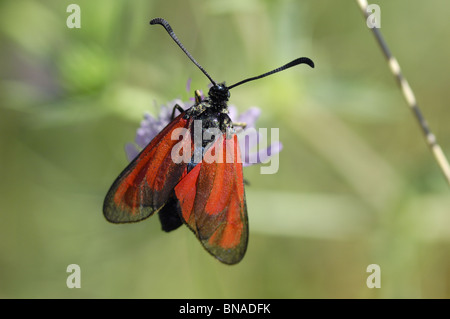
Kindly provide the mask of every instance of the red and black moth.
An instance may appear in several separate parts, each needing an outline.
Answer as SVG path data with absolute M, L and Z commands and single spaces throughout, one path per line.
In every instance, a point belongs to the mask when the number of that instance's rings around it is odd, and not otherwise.
M 230 86 L 215 82 L 185 48 L 178 39 L 168 22 L 160 17 L 150 21 L 151 25 L 160 24 L 190 59 L 208 78 L 212 84 L 207 97 L 202 99 L 200 92 L 196 91 L 194 105 L 185 111 L 180 108 L 181 114 L 175 118 L 161 131 L 121 173 L 112 185 L 104 200 L 103 213 L 107 220 L 113 223 L 127 223 L 140 221 L 158 213 L 163 230 L 168 232 L 176 229 L 184 223 L 190 228 L 208 252 L 224 264 L 235 264 L 242 260 L 247 248 L 248 240 L 248 222 L 242 163 L 237 137 L 232 121 L 227 114 L 228 110 L 227 102 L 230 96 L 230 89 L 249 81 L 255 80 L 300 64 L 306 64 L 314 68 L 314 63 L 308 58 L 302 57 L 262 75 L 246 79 Z M 201 121 L 201 129 L 203 133 L 211 131 L 220 132 L 212 137 L 202 139 L 200 144 L 194 143 L 193 139 L 173 138 L 173 133 L 178 129 L 183 129 L 193 136 L 196 121 Z M 181 144 L 188 154 L 194 154 L 184 161 L 174 161 L 172 155 L 174 148 Z M 206 154 L 214 153 L 216 161 L 206 160 Z

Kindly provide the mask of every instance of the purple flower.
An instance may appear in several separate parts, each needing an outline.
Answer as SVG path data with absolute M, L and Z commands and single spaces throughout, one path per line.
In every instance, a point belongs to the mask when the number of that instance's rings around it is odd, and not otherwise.
M 228 109 L 231 120 L 235 123 L 246 123 L 246 128 L 236 127 L 236 132 L 241 150 L 242 162 L 244 166 L 249 166 L 255 164 L 259 164 L 268 161 L 270 157 L 278 153 L 282 150 L 282 144 L 278 141 L 274 142 L 266 148 L 260 149 L 261 134 L 255 127 L 256 122 L 262 111 L 256 107 L 252 107 L 243 113 L 238 114 L 237 108 L 233 105 L 229 105 Z M 135 143 L 126 143 L 125 149 L 128 160 L 132 161 L 139 153 L 164 127 L 170 123 L 173 109 L 176 104 L 185 110 L 192 106 L 193 101 L 184 102 L 179 99 L 175 99 L 165 105 L 161 106 L 159 114 L 156 118 L 147 113 L 144 114 L 144 119 L 141 124 L 136 133 Z M 188 92 L 190 89 L 190 81 L 189 79 L 186 88 Z M 177 109 L 175 116 L 179 114 Z
M 149 113 L 144 113 L 144 120 L 142 120 L 140 126 L 136 132 L 135 143 L 127 143 L 125 146 L 125 150 L 128 160 L 131 162 L 150 141 L 166 126 L 170 123 L 173 110 L 176 103 L 184 109 L 190 108 L 191 104 L 182 102 L 180 99 L 176 99 L 165 105 L 161 106 L 160 111 L 157 118 L 152 117 Z M 175 117 L 180 113 L 177 109 L 175 112 Z

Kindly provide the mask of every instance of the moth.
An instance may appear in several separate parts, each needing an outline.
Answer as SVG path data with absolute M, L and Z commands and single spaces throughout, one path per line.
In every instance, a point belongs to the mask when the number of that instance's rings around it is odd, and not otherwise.
M 155 18 L 150 21 L 151 25 L 161 25 L 189 58 L 204 74 L 212 84 L 207 95 L 204 99 L 199 91 L 195 91 L 195 103 L 185 111 L 178 105 L 173 109 L 182 112 L 170 122 L 140 153 L 120 174 L 109 189 L 104 201 L 103 212 L 106 219 L 113 223 L 125 223 L 138 222 L 158 213 L 163 230 L 169 232 L 185 224 L 195 235 L 207 251 L 224 264 L 235 264 L 242 260 L 247 250 L 249 231 L 242 162 L 235 126 L 228 114 L 228 103 L 231 89 L 247 82 L 262 78 L 300 64 L 306 64 L 314 68 L 314 62 L 308 58 L 302 57 L 271 71 L 255 77 L 248 78 L 230 86 L 214 81 L 210 76 L 185 48 L 179 40 L 166 20 L 161 18 Z M 201 136 L 200 142 L 194 137 Z M 237 123 L 242 127 L 246 123 Z M 185 132 L 180 136 L 177 132 Z

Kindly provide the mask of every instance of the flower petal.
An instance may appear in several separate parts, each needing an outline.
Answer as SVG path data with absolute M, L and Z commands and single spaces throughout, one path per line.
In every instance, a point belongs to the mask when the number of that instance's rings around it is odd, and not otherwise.
M 255 107 L 252 107 L 250 108 L 239 116 L 238 121 L 239 122 L 243 122 L 247 124 L 247 127 L 255 127 L 255 124 L 261 113 L 261 111 L 259 108 Z
M 191 84 L 192 80 L 190 77 L 187 81 L 186 86 L 186 91 L 189 92 L 190 92 L 191 88 Z
M 237 108 L 233 105 L 229 105 L 228 107 L 228 111 L 229 111 L 228 115 L 232 121 L 233 122 L 238 122 L 238 113 Z
M 127 143 L 125 146 L 125 150 L 128 161 L 131 162 L 139 153 L 139 151 L 135 145 L 131 143 Z
M 282 150 L 282 143 L 280 142 L 274 142 L 267 148 L 263 150 L 259 150 L 256 155 L 257 159 L 257 163 L 265 163 L 269 161 L 270 157 L 278 153 Z
M 252 150 L 257 146 L 260 138 L 259 133 L 253 128 L 249 129 L 247 129 L 243 131 L 244 132 L 238 134 L 238 139 L 240 147 L 241 155 L 244 166 L 248 166 L 250 165 L 256 163 L 257 158 L 255 159 L 251 158 L 252 154 Z M 251 160 L 256 161 L 253 163 L 251 161 Z M 254 150 L 253 153 L 255 153 Z

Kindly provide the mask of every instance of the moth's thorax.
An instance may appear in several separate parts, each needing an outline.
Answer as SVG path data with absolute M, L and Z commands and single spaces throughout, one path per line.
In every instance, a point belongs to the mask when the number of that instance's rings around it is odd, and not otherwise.
M 228 115 L 229 112 L 227 102 L 230 96 L 228 88 L 225 86 L 224 82 L 210 88 L 207 98 L 202 99 L 201 95 L 199 91 L 195 91 L 195 103 L 186 113 L 185 117 L 188 118 L 192 117 L 195 120 L 202 120 L 202 130 L 208 130 L 212 128 L 218 128 L 230 138 L 234 131 L 232 121 Z

